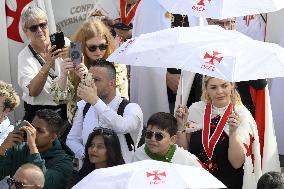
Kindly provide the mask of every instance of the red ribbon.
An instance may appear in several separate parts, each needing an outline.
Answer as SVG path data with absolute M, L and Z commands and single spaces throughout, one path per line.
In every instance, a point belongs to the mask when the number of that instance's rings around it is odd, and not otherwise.
M 221 118 L 213 134 L 209 140 L 210 132 L 211 117 L 212 111 L 212 105 L 209 103 L 208 103 L 205 108 L 204 119 L 204 127 L 202 133 L 202 141 L 204 149 L 208 158 L 211 159 L 212 159 L 214 148 L 215 150 L 215 146 L 219 139 L 223 131 L 226 124 L 228 118 L 231 112 L 232 107 L 232 103 L 229 104 Z
M 120 11 L 122 24 L 123 23 L 127 25 L 129 25 L 135 15 L 136 10 L 140 2 L 140 0 L 137 1 L 131 8 L 128 12 L 127 14 L 126 12 L 127 2 L 126 4 L 125 0 L 120 0 Z

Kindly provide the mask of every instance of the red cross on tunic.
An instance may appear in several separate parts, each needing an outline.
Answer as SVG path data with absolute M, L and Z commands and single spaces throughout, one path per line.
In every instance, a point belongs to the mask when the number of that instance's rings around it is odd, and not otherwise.
M 146 172 L 147 177 L 151 177 L 154 176 L 154 179 L 152 180 L 160 180 L 162 179 L 158 176 L 162 176 L 166 177 L 166 173 L 165 172 L 157 173 L 160 171 L 153 171 L 153 173 Z
M 214 65 L 214 60 L 218 61 L 220 63 L 222 61 L 223 57 L 219 57 L 217 56 L 221 54 L 221 53 L 213 51 L 213 55 L 211 55 L 206 52 L 205 56 L 204 54 L 204 59 L 211 59 L 206 63 Z
M 243 143 L 245 148 L 246 148 L 246 152 L 247 150 L 246 155 L 247 157 L 251 156 L 253 168 L 253 171 L 251 172 L 254 172 L 254 159 L 255 161 L 254 156 L 252 149 L 253 147 L 253 143 L 255 139 L 254 139 L 253 135 L 249 134 L 250 138 L 250 141 L 248 146 L 246 143 Z

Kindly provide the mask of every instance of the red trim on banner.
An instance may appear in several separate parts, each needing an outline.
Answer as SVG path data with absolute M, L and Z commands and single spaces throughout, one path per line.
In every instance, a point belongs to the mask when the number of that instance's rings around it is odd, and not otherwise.
M 212 159 L 213 153 L 215 146 L 219 139 L 223 131 L 226 124 L 228 118 L 231 112 L 232 107 L 232 103 L 229 104 L 221 118 L 213 134 L 209 140 L 210 132 L 211 119 L 212 109 L 212 104 L 208 103 L 205 108 L 204 117 L 203 124 L 204 122 L 202 133 L 202 140 L 203 146 L 207 156 L 209 159 L 210 160 Z
M 133 18 L 134 18 L 135 14 L 137 8 L 139 3 L 140 3 L 140 0 L 139 0 L 135 3 L 134 4 L 128 12 L 128 13 L 126 12 L 127 4 L 125 1 L 126 0 L 120 0 L 120 11 L 122 24 L 123 23 L 127 25 L 129 25 Z
M 253 101 L 255 108 L 255 119 L 257 126 L 259 138 L 260 146 L 261 160 L 263 156 L 264 141 L 265 125 L 265 89 L 263 89 L 257 90 L 250 86 L 250 91 L 251 97 Z

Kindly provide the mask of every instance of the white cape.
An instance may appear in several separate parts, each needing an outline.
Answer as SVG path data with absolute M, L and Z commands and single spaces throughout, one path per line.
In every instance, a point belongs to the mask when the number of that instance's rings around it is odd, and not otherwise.
M 236 105 L 235 108 L 236 111 L 239 115 L 241 119 L 241 123 L 237 131 L 239 135 L 243 145 L 243 149 L 245 154 L 244 172 L 243 181 L 243 189 L 251 189 L 256 188 L 257 182 L 262 174 L 261 167 L 261 163 L 260 148 L 256 123 L 248 110 L 242 105 Z M 189 114 L 190 128 L 185 129 L 188 133 L 193 132 L 203 129 L 203 123 L 204 113 L 206 102 L 201 101 L 192 104 L 192 105 L 189 109 Z M 252 152 L 254 156 L 254 161 L 252 160 L 252 156 L 248 154 L 245 144 L 248 146 L 251 146 L 251 135 L 254 139 L 252 146 Z M 213 107 L 212 112 L 213 115 L 218 113 L 222 115 L 225 109 L 226 108 L 217 108 Z M 224 130 L 228 135 L 229 131 L 229 127 L 227 124 L 224 129 Z

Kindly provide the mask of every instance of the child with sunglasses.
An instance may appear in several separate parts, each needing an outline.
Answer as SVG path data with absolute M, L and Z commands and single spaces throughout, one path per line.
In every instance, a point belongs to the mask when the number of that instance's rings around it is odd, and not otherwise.
M 152 115 L 149 119 L 147 123 L 147 129 L 145 135 L 145 144 L 138 148 L 136 152 L 134 153 L 134 157 L 133 162 L 138 161 L 150 159 L 167 162 L 185 165 L 194 166 L 202 166 L 199 162 L 198 158 L 182 148 L 176 145 L 176 135 L 178 131 L 177 128 L 177 121 L 175 117 L 169 113 L 159 112 Z

